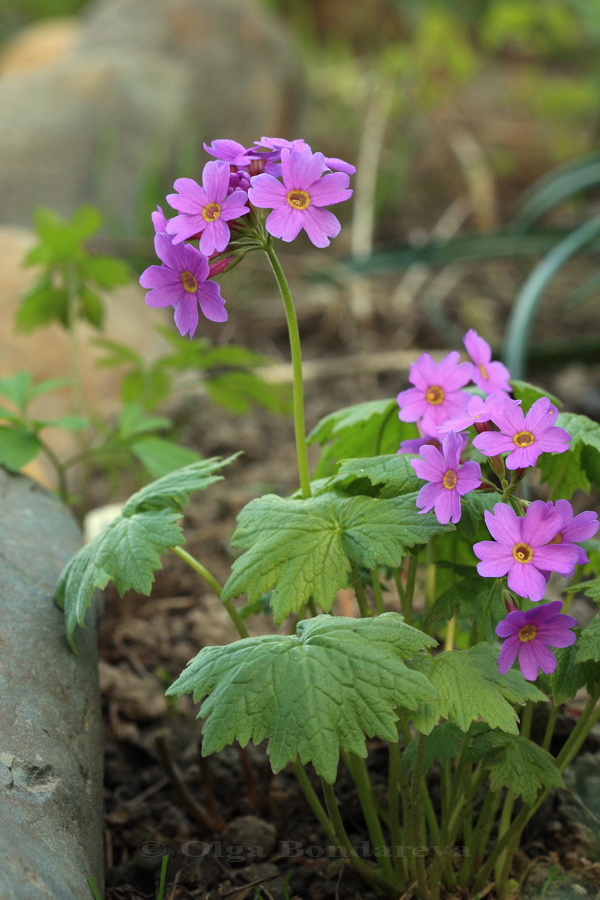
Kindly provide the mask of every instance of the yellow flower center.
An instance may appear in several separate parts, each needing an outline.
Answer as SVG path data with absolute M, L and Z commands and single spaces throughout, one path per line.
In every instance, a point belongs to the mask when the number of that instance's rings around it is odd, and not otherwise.
M 534 434 L 529 431 L 521 431 L 513 436 L 513 441 L 517 446 L 522 448 L 530 446 L 535 442 L 535 438 Z
M 181 281 L 184 288 L 186 292 L 192 293 L 196 293 L 198 289 L 198 285 L 197 281 L 192 273 L 188 270 L 181 271 Z
M 311 201 L 310 195 L 306 191 L 300 190 L 292 190 L 288 192 L 286 199 L 289 205 L 295 209 L 302 210 L 306 209 L 310 205 Z
M 456 486 L 457 482 L 457 475 L 455 471 L 450 469 L 443 474 L 442 484 L 445 489 L 451 490 Z
M 427 402 L 433 405 L 439 405 L 444 401 L 445 395 L 444 391 L 442 387 L 437 385 L 434 385 L 429 387 L 426 393 L 425 398 Z
M 536 626 L 532 624 L 529 624 L 524 626 L 519 630 L 518 635 L 520 642 L 529 642 L 535 639 L 538 630 Z
M 202 216 L 206 222 L 210 222 L 214 221 L 220 217 L 221 213 L 221 206 L 217 203 L 208 203 L 202 210 Z
M 533 549 L 525 543 L 519 543 L 513 547 L 512 554 L 515 560 L 520 563 L 529 563 L 533 559 L 534 553 Z
M 486 369 L 483 364 L 479 364 L 478 368 L 481 375 L 485 380 L 489 380 L 489 377 Z

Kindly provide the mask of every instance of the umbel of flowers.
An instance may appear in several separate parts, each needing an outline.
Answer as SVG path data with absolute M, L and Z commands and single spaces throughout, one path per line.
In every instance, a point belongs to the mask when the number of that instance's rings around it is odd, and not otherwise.
M 437 365 L 426 352 L 410 367 L 409 380 L 413 387 L 398 393 L 399 419 L 416 423 L 421 437 L 402 443 L 398 453 L 415 452 L 421 455 L 410 463 L 419 477 L 427 482 L 416 498 L 422 514 L 432 510 L 440 523 L 458 523 L 461 518 L 461 497 L 474 490 L 499 491 L 501 498 L 492 511 L 484 510 L 485 522 L 492 539 L 476 542 L 472 549 L 478 559 L 477 572 L 484 577 L 507 578 L 507 585 L 514 596 L 538 603 L 544 599 L 551 572 L 570 578 L 578 565 L 589 561 L 579 542 L 592 538 L 599 529 L 597 513 L 588 511 L 575 515 L 570 501 L 528 503 L 517 498 L 514 493 L 528 468 L 534 467 L 542 453 L 563 453 L 568 450 L 572 436 L 557 424 L 558 409 L 546 397 L 538 398 L 525 415 L 518 401 L 510 397 L 509 371 L 499 361 L 492 361 L 491 347 L 471 328 L 463 339 L 471 361 L 459 363 L 459 354 L 451 351 Z M 508 616 L 497 625 L 496 634 L 505 640 L 499 658 L 499 673 L 505 674 L 517 658 L 525 679 L 535 681 L 540 670 L 548 675 L 556 670 L 557 660 L 548 647 L 563 648 L 575 643 L 576 635 L 569 629 L 578 624 L 574 617 L 562 613 L 560 600 L 522 611 L 514 601 L 507 601 Z M 479 451 L 491 467 L 485 478 L 478 462 L 468 457 Z M 476 386 L 481 395 L 465 390 L 469 384 Z M 513 473 L 510 481 L 506 480 L 506 469 Z
M 328 208 L 350 198 L 349 177 L 355 170 L 349 163 L 314 152 L 303 140 L 288 141 L 277 138 L 264 137 L 249 149 L 232 140 L 217 140 L 205 148 L 216 160 L 205 163 L 201 184 L 190 178 L 178 178 L 174 184 L 176 193 L 167 195 L 167 202 L 179 214 L 168 220 L 159 206 L 153 218 L 156 233 L 155 248 L 162 265 L 146 268 L 139 281 L 148 291 L 146 302 L 152 306 L 173 306 L 176 325 L 182 335 L 194 336 L 198 323 L 198 309 L 209 321 L 226 321 L 225 301 L 221 298 L 219 286 L 212 278 L 234 265 L 251 249 L 265 249 L 270 235 L 290 243 L 303 229 L 316 247 L 327 247 L 340 230 L 340 222 Z M 198 248 L 189 243 L 181 246 L 183 241 L 199 241 Z

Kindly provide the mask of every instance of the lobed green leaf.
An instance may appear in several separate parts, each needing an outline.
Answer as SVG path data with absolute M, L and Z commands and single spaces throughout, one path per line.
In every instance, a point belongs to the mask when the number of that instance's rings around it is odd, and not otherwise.
M 203 754 L 209 754 L 236 740 L 243 746 L 269 738 L 268 752 L 275 772 L 298 757 L 303 764 L 312 762 L 318 774 L 331 783 L 335 780 L 340 749 L 366 757 L 365 736 L 397 741 L 397 707 L 414 709 L 420 701 L 435 700 L 437 693 L 422 674 L 408 668 L 403 661 L 436 642 L 405 624 L 400 614 L 387 613 L 375 618 L 355 619 L 322 615 L 298 623 L 297 635 L 269 635 L 244 639 L 223 647 L 204 648 L 169 689 L 166 694 L 193 692 L 196 702 L 209 695 L 197 715 L 207 718 L 203 728 Z
M 521 796 L 527 805 L 533 805 L 540 791 L 545 788 L 564 787 L 564 782 L 550 754 L 532 741 L 519 734 L 508 734 L 496 731 L 487 731 L 474 736 L 469 749 L 470 757 L 476 762 L 480 762 L 490 772 L 490 786 L 493 791 L 507 787 L 515 796 Z
M 224 600 L 246 593 L 250 603 L 273 588 L 272 603 L 276 622 L 281 622 L 288 613 L 299 610 L 311 597 L 326 611 L 330 610 L 337 590 L 347 585 L 350 561 L 368 569 L 378 565 L 397 565 L 410 547 L 427 542 L 433 534 L 443 533 L 453 527 L 440 525 L 435 518 L 418 515 L 413 494 L 387 500 L 363 496 L 340 497 L 327 493 L 305 500 L 289 499 L 269 494 L 248 504 L 240 515 L 232 543 L 246 552 L 234 562 L 231 575 L 223 589 Z

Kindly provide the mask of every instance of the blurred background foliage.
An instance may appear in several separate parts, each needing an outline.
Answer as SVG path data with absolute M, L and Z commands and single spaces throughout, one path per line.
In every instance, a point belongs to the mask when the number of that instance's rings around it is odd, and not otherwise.
M 430 328 L 406 333 L 406 341 L 457 343 L 464 322 L 480 329 L 488 339 L 506 331 L 507 318 L 518 309 L 518 291 L 537 262 L 571 232 L 594 217 L 600 174 L 600 160 L 594 156 L 600 128 L 600 0 L 368 0 L 260 0 L 272 13 L 288 23 L 307 77 L 302 135 L 312 146 L 357 163 L 354 202 L 338 212 L 346 227 L 335 247 L 349 265 L 365 276 L 396 271 L 391 303 L 396 315 L 407 308 L 400 296 L 409 295 L 419 301 Z M 593 268 L 559 287 L 549 327 L 569 309 L 585 310 L 577 326 L 581 333 L 598 334 L 597 304 L 600 287 Z M 70 15 L 86 7 L 86 0 L 6 0 L 0 8 L 0 39 L 6 39 L 22 26 L 44 17 Z M 500 258 L 514 265 L 467 286 L 451 266 Z M 433 289 L 407 291 L 400 272 L 415 263 L 440 268 L 440 283 L 433 282 Z M 551 200 L 525 227 L 520 210 L 524 197 L 536 206 L 536 184 L 541 177 Z M 139 217 L 146 239 L 152 234 L 148 214 L 165 190 L 151 177 Z M 541 277 L 539 293 L 529 298 L 528 336 L 548 280 Z M 578 182 L 569 169 L 570 162 L 582 159 L 592 175 Z M 593 258 L 598 242 L 586 234 L 577 247 Z M 361 302 L 350 300 L 354 315 L 361 317 Z M 597 341 L 589 352 L 597 356 Z M 432 242 L 445 247 L 440 254 Z M 557 266 L 546 268 L 556 276 Z

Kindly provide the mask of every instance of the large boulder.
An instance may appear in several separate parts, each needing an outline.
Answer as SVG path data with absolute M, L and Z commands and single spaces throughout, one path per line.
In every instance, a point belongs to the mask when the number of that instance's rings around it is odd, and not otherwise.
M 158 185 L 166 187 L 177 174 L 195 175 L 203 157 L 202 142 L 228 136 L 245 143 L 268 133 L 295 137 L 299 98 L 299 68 L 289 39 L 281 24 L 255 0 L 99 0 L 89 8 L 63 56 L 41 65 L 11 66 L 0 79 L 0 222 L 28 226 L 33 208 L 44 204 L 67 216 L 85 202 L 98 204 L 111 228 L 134 233 L 143 213 L 156 204 Z

